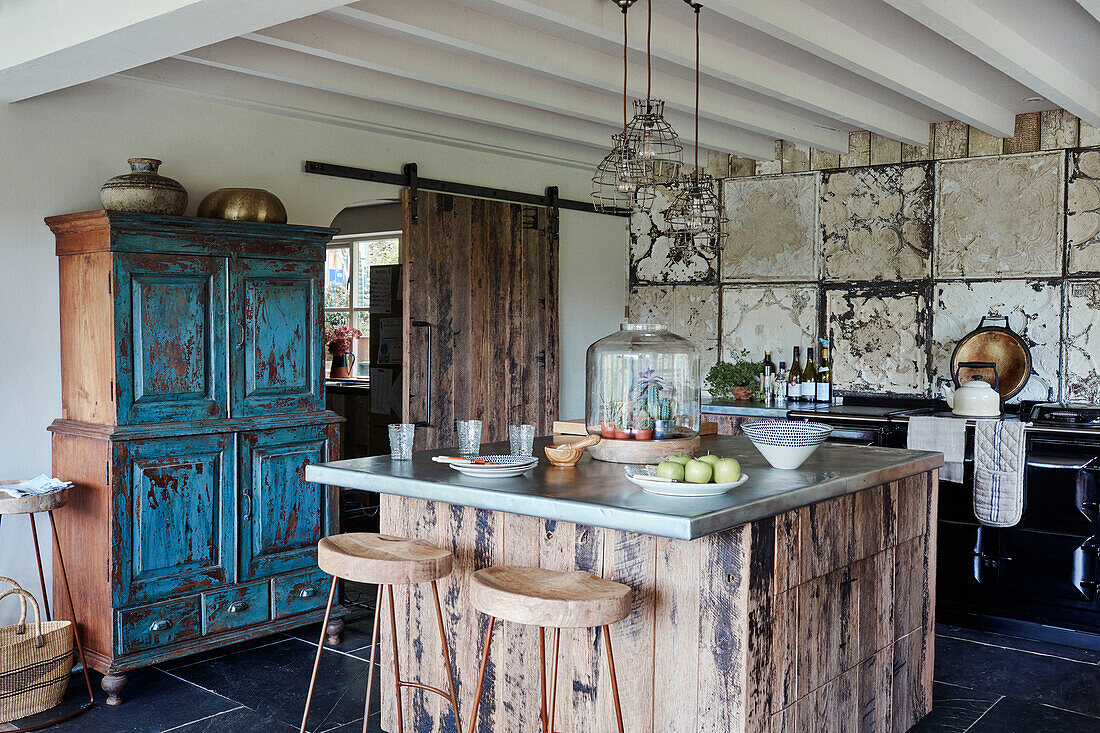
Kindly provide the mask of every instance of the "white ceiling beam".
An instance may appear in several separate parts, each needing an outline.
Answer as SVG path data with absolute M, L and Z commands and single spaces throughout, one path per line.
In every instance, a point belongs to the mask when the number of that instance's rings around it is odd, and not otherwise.
M 440 0 L 412 3 L 389 3 L 382 0 L 374 0 L 324 14 L 329 17 L 371 32 L 370 37 L 356 37 L 363 49 L 381 34 L 417 43 L 417 50 L 428 44 L 455 54 L 507 66 L 531 79 L 532 89 L 541 86 L 537 76 L 608 93 L 617 98 L 622 92 L 621 50 L 610 54 L 583 44 L 551 36 L 527 27 Z M 704 91 L 701 117 L 731 128 L 736 127 L 773 139 L 778 137 L 837 152 L 847 150 L 847 133 L 829 128 L 752 99 L 709 88 Z M 694 108 L 694 89 L 689 80 L 661 72 L 654 72 L 654 84 L 665 98 L 667 108 L 691 115 Z M 645 97 L 644 67 L 632 62 L 628 88 L 632 97 Z M 410 63 L 403 56 L 391 61 L 395 66 Z M 464 83 L 480 85 L 480 79 L 473 77 Z M 449 71 L 442 67 L 435 74 L 446 75 Z
M 602 145 L 608 147 L 615 127 L 565 117 L 532 115 L 520 106 L 489 99 L 478 98 L 461 91 L 451 90 L 375 72 L 368 72 L 345 64 L 321 59 L 238 38 L 180 54 L 176 58 L 235 72 L 363 99 L 512 130 L 532 132 L 561 140 L 573 140 L 596 147 Z
M 787 64 L 704 31 L 701 35 L 701 68 L 705 76 L 764 95 L 860 129 L 867 129 L 912 144 L 927 144 L 928 122 L 798 67 Z M 551 34 L 568 35 L 582 34 L 590 38 L 621 42 L 621 16 L 613 3 L 588 0 L 458 0 L 464 4 L 484 9 L 497 8 L 524 16 L 527 24 Z M 691 12 L 685 7 L 677 7 L 679 21 L 663 14 L 659 21 L 659 33 L 653 33 L 653 57 L 686 69 L 694 69 L 695 35 Z M 631 47 L 639 52 L 645 49 L 644 26 L 640 22 L 631 37 Z M 379 3 L 383 0 L 367 0 L 334 12 L 343 12 Z
M 1056 104 L 1094 125 L 1100 125 L 1100 89 L 1092 82 L 1071 71 L 1060 57 L 1060 48 L 1040 48 L 1029 37 L 1028 28 L 1016 25 L 983 9 L 971 0 L 885 0 L 891 5 Z
M 935 55 L 934 46 L 922 58 L 897 50 L 879 35 L 858 30 L 858 4 L 852 8 L 853 18 L 835 18 L 807 0 L 708 0 L 706 8 L 806 51 L 964 122 L 1000 137 L 1011 137 L 1014 132 L 1015 113 L 968 89 L 965 67 L 945 68 Z
M 79 84 L 242 34 L 339 6 L 348 0 L 143 0 L 134 3 L 105 0 L 6 0 L 0 3 L 0 101 L 14 102 Z
M 313 17 L 248 35 L 247 39 L 353 66 L 524 106 L 617 127 L 622 125 L 622 89 L 598 90 L 545 75 L 533 75 L 527 69 L 455 53 L 430 45 L 411 46 L 409 41 L 395 35 L 369 34 L 359 27 L 322 17 Z M 757 158 L 771 158 L 774 153 L 774 136 L 747 132 L 722 120 L 711 117 L 700 122 L 701 145 L 709 149 Z M 689 125 L 688 110 L 680 110 L 683 114 L 670 116 Z M 832 141 L 822 136 L 822 143 Z
M 1100 0 L 1077 0 L 1078 4 L 1083 8 L 1091 15 L 1099 21 L 1100 21 Z
M 408 109 L 243 74 L 174 58 L 160 61 L 106 78 L 97 83 L 143 86 L 223 105 L 414 140 L 422 142 L 519 158 L 548 161 L 590 172 L 604 145 L 597 148 L 574 141 L 564 142 Z M 346 150 L 346 159 L 334 162 L 377 166 L 378 152 L 367 148 L 365 158 L 363 151 Z M 421 161 L 421 172 L 431 167 L 426 161 Z

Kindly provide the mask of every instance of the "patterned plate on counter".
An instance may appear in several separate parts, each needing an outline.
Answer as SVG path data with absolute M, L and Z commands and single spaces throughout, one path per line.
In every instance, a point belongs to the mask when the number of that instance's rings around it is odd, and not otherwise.
M 450 463 L 452 468 L 465 475 L 483 478 L 505 478 L 518 476 L 532 469 L 538 465 L 539 459 L 534 456 L 488 455 L 476 456 L 477 460 L 485 461 L 497 465 Z

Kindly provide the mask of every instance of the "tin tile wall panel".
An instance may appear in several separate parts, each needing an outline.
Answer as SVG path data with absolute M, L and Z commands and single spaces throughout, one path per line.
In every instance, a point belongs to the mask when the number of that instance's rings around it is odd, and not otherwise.
M 636 211 L 630 219 L 630 283 L 689 283 L 718 282 L 718 257 L 708 240 L 701 239 L 697 242 L 684 242 L 671 236 L 671 228 L 665 218 L 665 214 L 672 202 L 673 195 L 666 187 L 658 187 L 651 207 L 647 210 Z
M 1091 272 L 1100 272 L 1100 149 L 1075 152 L 1071 155 L 1069 182 L 1067 188 L 1067 199 L 1066 236 L 1068 252 L 1068 267 L 1070 273 Z
M 1067 281 L 1067 297 L 1066 330 L 1064 342 L 1065 387 L 1065 398 L 1074 401 L 1100 402 L 1100 280 Z
M 815 210 L 817 174 L 801 173 L 764 178 L 756 178 L 726 181 L 722 189 L 726 215 L 729 219 L 728 236 L 723 246 L 722 279 L 727 282 L 738 281 L 816 280 L 819 269 L 816 242 Z
M 889 280 L 913 280 L 929 277 L 930 271 L 932 177 L 929 163 L 894 165 L 824 173 L 822 181 L 819 216 L 823 240 L 825 280 L 832 281 Z
M 936 168 L 935 275 L 938 279 L 1017 277 L 1055 277 L 1062 274 L 1064 153 L 1060 151 L 1011 157 L 969 159 L 938 163 Z
M 635 286 L 630 289 L 628 301 L 629 321 L 637 323 L 662 323 L 668 325 L 672 332 L 693 340 L 701 350 L 702 362 L 701 368 L 704 375 L 718 358 L 718 286 L 685 285 L 681 286 Z
M 760 360 L 765 349 L 772 349 L 775 362 L 785 358 L 795 344 L 805 347 L 811 345 L 817 337 L 818 306 L 818 288 L 815 283 L 801 285 L 737 286 L 726 285 L 722 289 L 722 320 L 721 337 L 723 356 L 728 359 L 739 354 L 742 349 L 748 349 L 753 360 Z
M 827 290 L 825 298 L 826 310 L 825 326 L 834 329 L 836 343 L 833 350 L 834 382 L 838 389 L 860 393 L 924 395 L 928 389 L 926 296 L 919 288 L 902 287 L 891 291 L 886 289 L 844 288 Z
M 1060 321 L 1063 285 L 1057 280 L 1005 280 L 1007 281 L 947 282 L 935 284 L 932 308 L 932 384 L 934 388 L 940 378 L 950 379 L 950 358 L 958 341 L 979 325 L 984 315 L 1003 315 L 1008 317 L 1010 327 L 1022 336 L 1030 347 L 1032 359 L 1032 374 L 1024 388 L 1012 401 L 1046 399 L 1051 388 L 1057 397 L 1060 353 Z

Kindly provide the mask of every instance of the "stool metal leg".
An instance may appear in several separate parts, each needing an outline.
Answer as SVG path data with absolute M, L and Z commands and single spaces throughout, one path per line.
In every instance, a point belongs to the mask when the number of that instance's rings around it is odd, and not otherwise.
M 556 703 L 557 693 L 558 669 L 561 628 L 555 628 L 554 633 L 552 679 L 551 687 L 550 710 L 549 733 L 553 733 L 555 725 Z
M 546 668 L 545 645 L 545 631 L 540 625 L 539 630 L 539 656 L 540 664 L 539 668 L 540 688 L 540 727 L 541 733 L 547 733 L 547 703 Z
M 455 718 L 455 731 L 462 731 L 460 720 L 459 705 L 456 690 L 449 649 L 445 632 L 438 591 L 437 582 L 433 580 L 431 584 L 434 600 L 437 620 L 450 694 L 450 698 Z
M 380 640 L 379 636 L 382 600 L 383 585 L 379 584 L 377 589 L 376 604 L 373 627 L 371 651 L 369 666 L 364 715 L 363 728 L 362 733 L 367 733 L 370 710 L 371 698 L 371 691 L 373 684 L 376 654 L 377 648 Z
M 398 639 L 395 616 L 395 607 L 393 589 L 391 584 L 387 588 L 387 593 L 389 604 L 389 613 L 391 630 L 394 676 L 394 684 L 396 699 L 396 708 L 398 724 L 398 733 L 403 733 L 403 716 L 401 692 L 402 683 L 401 679 L 397 645 Z
M 312 673 L 299 733 L 305 733 L 321 657 L 326 635 L 326 630 L 332 610 L 338 577 L 333 576 L 327 601 L 325 614 L 321 626 L 321 632 Z
M 610 628 L 606 625 L 602 627 L 608 660 L 615 712 L 618 730 L 618 733 L 624 733 L 624 727 L 621 710 L 613 655 Z
M 485 638 L 483 654 L 477 686 L 475 693 L 474 706 L 471 713 L 469 733 L 474 733 L 476 726 L 478 717 L 477 716 L 482 694 L 484 679 L 489 659 L 492 635 L 496 618 L 490 615 Z
M 39 542 L 33 513 L 28 513 L 27 516 L 30 523 L 31 533 L 37 561 L 38 571 L 42 593 L 43 608 L 47 621 L 53 621 L 49 605 L 49 600 L 44 575 Z M 51 523 L 52 521 L 52 512 L 51 514 Z

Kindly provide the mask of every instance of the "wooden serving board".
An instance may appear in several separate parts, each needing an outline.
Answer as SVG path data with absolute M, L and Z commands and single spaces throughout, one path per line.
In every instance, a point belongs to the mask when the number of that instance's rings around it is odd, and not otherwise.
M 632 440 L 605 440 L 587 449 L 594 459 L 609 462 L 633 464 L 647 464 L 658 463 L 670 455 L 677 454 L 693 455 L 698 451 L 701 441 L 699 435 L 689 438 L 644 441 Z

